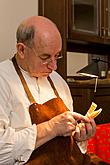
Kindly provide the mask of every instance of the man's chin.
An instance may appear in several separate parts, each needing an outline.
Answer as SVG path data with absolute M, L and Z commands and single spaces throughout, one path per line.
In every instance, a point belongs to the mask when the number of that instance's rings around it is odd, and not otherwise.
M 48 73 L 44 73 L 43 72 L 42 77 L 48 77 L 51 73 L 52 72 Z
M 45 73 L 35 74 L 34 73 L 29 76 L 34 77 L 47 77 L 53 72 L 43 72 Z

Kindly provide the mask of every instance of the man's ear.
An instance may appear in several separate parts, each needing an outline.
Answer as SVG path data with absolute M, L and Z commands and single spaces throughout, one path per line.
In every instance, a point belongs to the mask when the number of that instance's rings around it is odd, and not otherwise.
M 26 46 L 22 43 L 18 43 L 16 44 L 17 52 L 21 58 L 24 58 L 25 48 Z

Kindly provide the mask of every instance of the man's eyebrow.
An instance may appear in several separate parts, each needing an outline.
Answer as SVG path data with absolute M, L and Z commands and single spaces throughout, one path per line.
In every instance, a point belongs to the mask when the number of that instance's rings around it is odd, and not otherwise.
M 46 53 L 44 53 L 39 56 L 51 56 L 53 55 Z M 61 54 L 61 51 L 60 51 L 55 54 L 55 55 L 60 54 Z

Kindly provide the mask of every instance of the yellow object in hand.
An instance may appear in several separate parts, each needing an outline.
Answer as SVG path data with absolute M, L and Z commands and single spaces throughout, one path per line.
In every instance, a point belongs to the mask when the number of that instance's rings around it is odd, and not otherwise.
M 87 117 L 95 119 L 94 118 L 96 117 L 101 113 L 102 109 L 101 107 L 99 110 L 95 110 L 97 107 L 97 103 L 96 105 L 93 101 L 87 113 L 86 114 Z

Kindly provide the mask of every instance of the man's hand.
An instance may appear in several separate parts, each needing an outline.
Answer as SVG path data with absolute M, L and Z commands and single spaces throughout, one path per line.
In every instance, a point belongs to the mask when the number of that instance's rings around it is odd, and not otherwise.
M 86 117 L 82 115 L 75 112 L 72 112 L 69 111 L 65 112 L 57 116 L 56 116 L 50 120 L 48 122 L 50 127 L 53 132 L 54 130 L 55 136 L 68 136 L 72 135 L 72 131 L 73 133 L 76 129 L 77 121 L 81 121 L 89 123 L 90 121 L 91 120 Z
M 83 141 L 88 140 L 95 135 L 96 129 L 96 125 L 94 120 L 92 119 L 90 119 L 90 122 L 86 123 L 80 122 L 82 123 L 80 123 L 76 126 L 76 130 L 74 134 L 74 137 L 76 141 L 81 141 L 79 142 Z
M 36 144 L 36 148 L 37 148 L 45 143 L 50 140 L 56 137 L 57 136 L 69 136 L 73 134 L 75 132 L 78 120 L 79 122 L 82 121 L 84 123 L 90 123 L 90 119 L 87 117 L 82 115 L 75 112 L 65 111 L 67 112 L 65 112 L 61 114 L 56 116 L 48 121 L 41 123 L 37 125 L 37 133 Z M 79 137 L 79 134 L 77 134 L 75 135 Z

